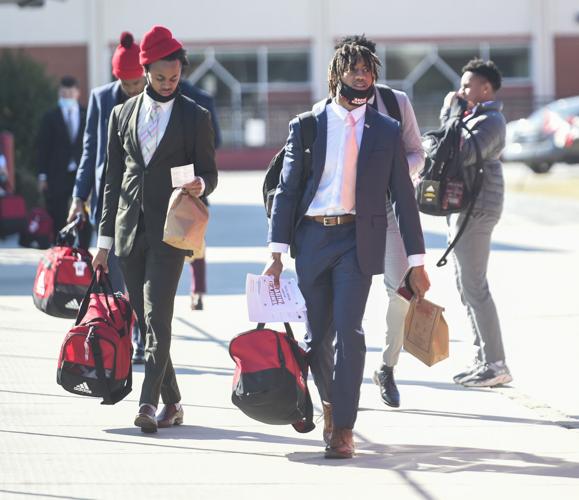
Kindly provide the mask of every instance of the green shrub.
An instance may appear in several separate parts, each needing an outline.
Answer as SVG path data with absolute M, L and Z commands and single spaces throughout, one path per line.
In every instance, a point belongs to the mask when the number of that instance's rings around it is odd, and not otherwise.
M 37 176 L 35 161 L 35 147 L 37 131 L 42 117 L 47 110 L 56 105 L 57 99 L 57 84 L 46 74 L 44 66 L 33 59 L 20 50 L 5 50 L 0 53 L 0 130 L 7 130 L 13 133 L 15 144 L 15 159 L 16 191 L 24 196 L 29 206 L 33 206 L 38 203 Z

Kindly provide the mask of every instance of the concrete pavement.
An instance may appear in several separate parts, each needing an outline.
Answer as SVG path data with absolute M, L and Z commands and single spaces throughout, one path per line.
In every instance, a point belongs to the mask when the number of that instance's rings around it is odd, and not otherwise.
M 209 293 L 202 312 L 189 311 L 189 270 L 185 268 L 176 301 L 172 352 L 184 400 L 185 425 L 145 436 L 133 425 L 143 368 L 136 367 L 135 391 L 114 407 L 103 407 L 94 399 L 70 395 L 56 385 L 56 356 L 70 321 L 49 317 L 36 310 L 29 295 L 40 252 L 17 248 L 13 239 L 0 243 L 0 498 L 153 498 L 238 499 L 385 496 L 396 499 L 515 498 L 579 499 L 579 363 L 579 309 L 577 304 L 579 199 L 545 197 L 518 189 L 527 174 L 523 168 L 508 166 L 509 191 L 505 214 L 495 234 L 489 279 L 502 322 L 507 359 L 515 379 L 509 387 L 497 389 L 466 389 L 452 384 L 452 375 L 470 360 L 470 339 L 466 319 L 454 286 L 451 266 L 437 270 L 434 265 L 444 248 L 444 222 L 436 218 L 422 219 L 427 239 L 432 300 L 445 306 L 451 337 L 451 357 L 430 369 L 403 352 L 396 374 L 402 397 L 401 409 L 390 410 L 381 403 L 370 375 L 380 359 L 385 323 L 385 294 L 380 276 L 375 278 L 365 317 L 368 352 L 356 434 L 359 451 L 356 459 L 336 462 L 322 459 L 321 426 L 306 436 L 295 433 L 291 427 L 265 426 L 244 416 L 230 401 L 233 364 L 226 349 L 231 336 L 252 326 L 247 320 L 243 291 L 246 272 L 260 273 L 267 256 L 264 245 L 266 223 L 260 201 L 260 173 L 223 173 L 212 201 L 212 218 L 208 235 Z M 577 179 L 579 169 L 555 167 L 554 178 Z M 322 412 L 315 394 L 316 414 Z

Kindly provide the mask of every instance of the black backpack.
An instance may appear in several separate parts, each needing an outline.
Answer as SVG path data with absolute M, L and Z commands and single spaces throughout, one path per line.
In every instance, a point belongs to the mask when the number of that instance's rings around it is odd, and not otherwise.
M 377 89 L 390 117 L 398 121 L 402 128 L 402 118 L 400 108 L 398 102 L 394 93 L 392 89 L 385 85 L 380 84 L 376 84 L 375 87 Z M 372 106 L 376 109 L 378 109 L 377 103 L 377 99 L 374 99 Z
M 419 210 L 423 213 L 436 216 L 446 216 L 453 213 L 466 212 L 464 220 L 455 237 L 437 263 L 438 268 L 444 266 L 447 262 L 446 258 L 452 250 L 463 233 L 470 217 L 476 200 L 482 187 L 484 170 L 480 148 L 475 135 L 463 122 L 460 111 L 452 114 L 453 118 L 446 126 L 434 131 L 428 132 L 423 136 L 423 144 L 426 154 L 425 165 L 420 175 L 420 180 L 416 188 L 416 193 Z M 476 161 L 474 166 L 465 168 L 460 161 L 460 148 L 463 129 L 468 133 L 475 147 Z
M 311 147 L 316 137 L 316 118 L 312 111 L 297 114 L 300 124 L 301 139 L 303 147 L 303 165 L 302 176 L 300 185 L 302 192 L 310 173 L 312 160 Z M 277 152 L 270 162 L 268 166 L 262 188 L 263 197 L 267 218 L 271 217 L 271 213 L 273 201 L 280 177 L 286 150 L 285 146 Z

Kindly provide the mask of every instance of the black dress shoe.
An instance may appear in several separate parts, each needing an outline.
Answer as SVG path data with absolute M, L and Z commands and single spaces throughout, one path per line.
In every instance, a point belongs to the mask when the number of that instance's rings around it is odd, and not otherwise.
M 374 372 L 373 380 L 380 388 L 380 393 L 382 401 L 387 405 L 391 407 L 400 407 L 400 395 L 395 382 L 393 374 L 393 368 L 385 365 L 382 365 L 381 369 Z

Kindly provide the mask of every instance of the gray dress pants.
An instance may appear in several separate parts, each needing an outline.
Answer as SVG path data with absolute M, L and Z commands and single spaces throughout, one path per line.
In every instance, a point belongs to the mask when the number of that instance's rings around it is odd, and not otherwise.
M 492 231 L 499 220 L 500 214 L 475 209 L 467 223 L 466 229 L 454 249 L 453 256 L 457 287 L 472 327 L 474 345 L 476 349 L 476 356 L 479 361 L 486 363 L 491 363 L 505 360 L 505 356 L 500 325 L 497 310 L 490 291 L 487 279 L 487 270 L 490 251 Z M 448 216 L 449 237 L 453 239 L 464 218 L 464 213 Z
M 140 404 L 147 403 L 157 407 L 160 396 L 166 405 L 180 402 L 181 397 L 170 355 L 171 329 L 175 297 L 184 262 L 184 257 L 168 249 L 162 251 L 156 250 L 148 245 L 145 232 L 141 231 L 137 236 L 130 255 L 119 259 L 129 294 L 131 304 L 136 312 L 141 332 L 146 332 L 145 353 L 145 375 L 140 398 Z

